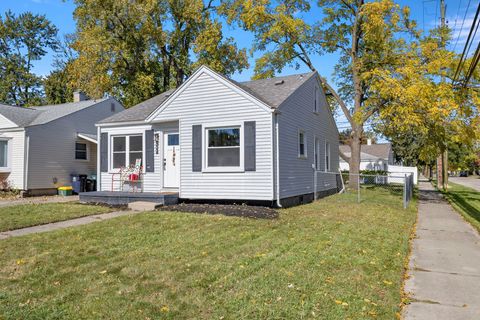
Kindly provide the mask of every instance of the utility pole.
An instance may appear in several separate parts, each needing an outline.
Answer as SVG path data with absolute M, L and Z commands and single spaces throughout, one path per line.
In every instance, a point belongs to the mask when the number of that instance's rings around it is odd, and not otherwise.
M 440 156 L 437 159 L 437 187 L 442 189 L 446 191 L 448 187 L 448 147 L 445 138 L 442 144 L 442 148 Z M 445 0 L 440 0 L 440 17 L 441 25 L 440 34 L 441 46 L 444 50 L 446 47 L 446 42 L 447 34 L 445 17 L 446 15 L 446 9 Z M 441 83 L 445 82 L 445 76 L 442 76 Z

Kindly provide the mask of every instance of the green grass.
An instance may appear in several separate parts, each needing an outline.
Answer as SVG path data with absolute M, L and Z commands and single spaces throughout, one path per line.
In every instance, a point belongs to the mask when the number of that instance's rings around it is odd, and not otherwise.
M 456 210 L 469 222 L 477 229 L 480 231 L 480 192 L 468 187 L 453 183 L 449 182 L 449 186 L 448 191 L 443 193 L 447 199 Z
M 26 204 L 0 208 L 0 232 L 10 230 L 43 224 L 53 222 L 61 221 L 83 216 L 110 212 L 113 210 L 107 207 L 84 205 L 76 203 L 53 203 L 49 204 Z
M 155 212 L 123 217 L 80 227 L 0 241 L 0 318 L 11 319 L 295 319 L 310 318 L 333 319 L 393 319 L 399 311 L 405 263 L 409 246 L 409 237 L 416 218 L 415 204 L 405 211 L 398 204 L 398 197 L 386 193 L 379 199 L 379 191 L 366 191 L 371 200 L 357 204 L 355 195 L 335 195 L 311 204 L 282 210 L 277 220 L 260 220 L 232 217 L 169 212 Z

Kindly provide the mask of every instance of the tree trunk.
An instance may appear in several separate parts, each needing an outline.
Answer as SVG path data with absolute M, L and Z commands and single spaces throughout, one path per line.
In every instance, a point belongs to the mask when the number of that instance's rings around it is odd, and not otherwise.
M 361 147 L 361 139 L 363 128 L 361 125 L 353 125 L 352 136 L 350 144 L 351 152 L 349 166 L 349 174 L 350 172 L 349 181 L 349 186 L 351 189 L 356 190 L 359 188 L 359 180 Z

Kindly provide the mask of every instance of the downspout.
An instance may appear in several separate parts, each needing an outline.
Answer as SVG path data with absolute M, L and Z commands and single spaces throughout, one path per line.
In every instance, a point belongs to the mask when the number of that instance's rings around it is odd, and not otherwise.
M 278 208 L 282 207 L 280 199 L 280 178 L 279 163 L 280 165 L 279 156 L 279 127 L 278 120 L 279 112 L 275 112 L 274 114 L 275 124 L 275 152 L 276 170 L 275 175 L 276 173 L 276 204 Z
M 27 130 L 25 129 L 24 133 L 25 137 L 24 142 L 24 181 L 23 190 L 26 191 L 28 190 L 27 183 L 28 185 L 28 176 L 29 156 L 29 135 L 27 134 Z
M 97 127 L 97 160 L 96 158 L 97 166 L 97 172 L 96 191 L 101 191 L 102 189 L 101 181 L 102 183 L 101 174 L 100 160 L 101 156 L 101 127 Z

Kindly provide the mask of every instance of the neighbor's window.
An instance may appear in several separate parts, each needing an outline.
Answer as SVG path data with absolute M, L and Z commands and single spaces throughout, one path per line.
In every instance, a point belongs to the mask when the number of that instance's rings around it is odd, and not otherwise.
M 223 128 L 217 128 L 207 129 L 207 167 L 240 167 L 240 127 L 225 127 Z
M 328 142 L 326 142 L 325 147 L 325 165 L 326 171 L 330 171 L 330 143 Z
M 0 167 L 4 168 L 8 167 L 8 141 L 4 140 L 0 140 Z
M 305 132 L 303 131 L 299 131 L 298 136 L 298 156 L 301 157 L 306 157 L 306 141 Z
M 81 143 L 77 142 L 76 144 L 75 142 L 75 159 L 78 160 L 87 160 L 87 144 L 85 143 Z
M 318 107 L 319 101 L 319 90 L 316 86 L 315 88 L 315 92 L 314 103 L 314 110 L 312 110 L 316 113 L 318 113 L 319 105 Z
M 114 136 L 112 142 L 112 168 L 117 169 L 123 167 L 127 165 L 135 165 L 137 159 L 143 159 L 143 139 L 142 135 L 132 135 L 128 136 Z

